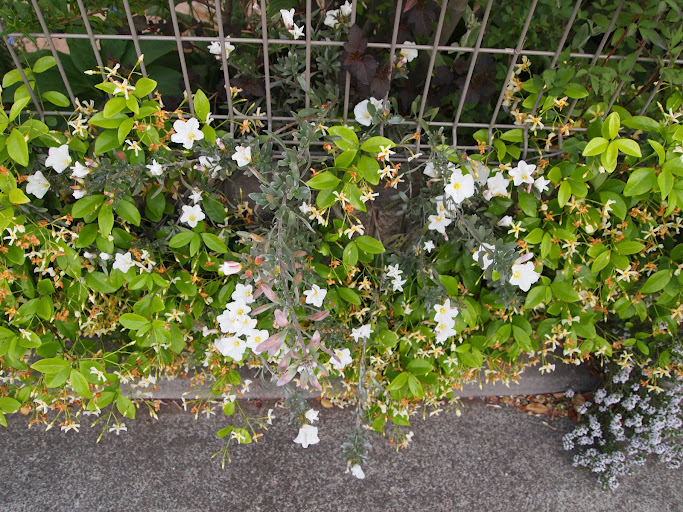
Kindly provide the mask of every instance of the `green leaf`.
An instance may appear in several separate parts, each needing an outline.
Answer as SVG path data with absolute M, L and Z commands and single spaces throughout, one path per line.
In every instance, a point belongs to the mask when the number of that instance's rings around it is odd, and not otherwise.
M 9 397 L 2 397 L 0 400 L 0 411 L 6 414 L 11 414 L 17 411 L 21 407 L 21 403 L 17 400 L 13 398 Z
M 617 112 L 613 112 L 606 117 L 601 128 L 601 133 L 604 138 L 610 139 L 614 139 L 617 137 L 620 126 L 620 117 Z
M 319 190 L 330 189 L 334 188 L 339 184 L 341 180 L 335 176 L 331 171 L 325 171 L 320 173 L 306 182 L 309 187 L 315 189 Z
M 17 188 L 10 190 L 8 197 L 10 202 L 15 205 L 20 204 L 28 203 L 31 201 L 21 189 Z
M 46 374 L 55 374 L 63 370 L 70 368 L 70 363 L 60 358 L 48 358 L 39 360 L 31 365 L 31 368 L 41 373 Z
M 100 228 L 100 231 L 103 237 L 108 237 L 111 233 L 114 223 L 114 218 L 112 205 L 104 203 L 100 209 L 98 215 L 98 224 Z
M 380 254 L 385 252 L 385 248 L 381 242 L 372 237 L 365 235 L 355 238 L 355 242 L 360 250 L 366 253 L 373 254 Z
M 127 117 L 123 119 L 117 129 L 117 135 L 119 144 L 122 145 L 126 139 L 126 138 L 132 129 L 136 120 L 131 117 Z
M 604 138 L 600 137 L 596 137 L 591 139 L 587 145 L 584 149 L 582 153 L 583 156 L 593 156 L 601 154 L 606 150 L 610 142 Z
M 132 93 L 138 98 L 142 98 L 153 92 L 157 86 L 157 82 L 149 78 L 144 78 L 144 77 L 137 80 L 135 84 L 135 91 Z M 197 107 L 196 102 L 195 104 L 195 110 Z M 206 115 L 201 119 L 205 119 Z
M 559 188 L 558 195 L 558 203 L 561 208 L 567 203 L 571 196 L 571 184 L 566 180 L 561 183 Z
M 70 382 L 73 389 L 80 395 L 85 398 L 91 398 L 92 396 L 89 386 L 88 382 L 82 374 L 76 369 L 72 369 L 70 373 Z
M 656 174 L 653 168 L 643 168 L 634 170 L 629 179 L 623 191 L 623 196 L 638 196 L 650 192 L 657 182 Z
M 79 218 L 84 217 L 94 212 L 101 204 L 104 200 L 106 196 L 99 194 L 85 196 L 74 203 L 71 213 L 73 218 Z
M 591 270 L 592 273 L 597 273 L 607 266 L 610 262 L 611 252 L 610 250 L 606 250 L 599 254 L 593 263 Z
M 18 129 L 14 128 L 10 134 L 6 141 L 6 147 L 9 157 L 20 165 L 25 167 L 28 165 L 29 161 L 28 147 L 27 142 L 24 136 Z
M 420 398 L 424 396 L 424 388 L 417 378 L 412 375 L 408 375 L 408 384 L 410 393 L 415 397 Z
M 524 133 L 522 129 L 512 129 L 502 133 L 500 137 L 501 139 L 506 141 L 515 143 L 519 143 L 523 142 L 523 133 Z
M 379 136 L 375 136 L 370 138 L 361 145 L 360 149 L 367 152 L 373 154 L 378 154 L 381 150 L 380 146 L 385 147 L 393 148 L 397 145 L 394 142 L 387 138 Z
M 128 116 L 122 113 L 117 114 L 109 118 L 105 118 L 102 112 L 98 112 L 91 117 L 88 122 L 93 125 L 99 127 L 109 129 L 117 129 L 124 120 L 129 118 Z
M 332 126 L 329 130 L 329 134 L 341 138 L 334 140 L 334 143 L 343 151 L 358 149 L 359 145 L 358 138 L 353 130 L 344 126 Z
M 183 247 L 189 244 L 197 235 L 196 233 L 189 231 L 185 231 L 187 232 L 182 232 L 175 235 L 169 242 L 169 248 L 178 248 Z
M 226 416 L 230 416 L 234 414 L 235 410 L 235 404 L 234 402 L 230 402 L 223 407 L 223 411 Z
M 650 276 L 641 288 L 640 292 L 644 294 L 650 294 L 655 293 L 661 290 L 668 284 L 671 279 L 671 270 L 665 269 L 657 272 Z
M 588 92 L 586 88 L 580 84 L 572 82 L 573 83 L 569 83 L 565 89 L 564 94 L 570 98 L 575 99 L 580 99 L 588 96 Z
M 618 253 L 622 255 L 628 255 L 635 254 L 639 253 L 645 249 L 645 245 L 641 243 L 637 242 L 629 241 L 623 241 L 615 244 L 615 248 Z
M 199 121 L 204 122 L 207 116 L 210 112 L 210 104 L 207 97 L 203 91 L 200 89 L 194 94 L 194 106 L 197 117 Z
M 129 398 L 122 394 L 119 394 L 116 400 L 116 406 L 120 414 L 121 414 L 125 417 L 133 419 L 135 418 L 135 407 L 133 403 Z
M 614 142 L 619 150 L 628 155 L 638 157 L 643 157 L 639 146 L 637 142 L 630 139 L 621 138 L 614 141 Z
M 545 301 L 546 289 L 547 287 L 544 285 L 539 285 L 529 290 L 526 298 L 524 306 L 525 309 L 532 309 L 540 304 Z
M 353 290 L 349 288 L 345 287 L 336 287 L 336 290 L 339 296 L 345 301 L 352 304 L 357 305 L 361 305 L 361 300 L 358 294 Z
M 43 98 L 47 100 L 57 106 L 65 108 L 70 107 L 71 103 L 68 97 L 61 93 L 56 91 L 47 91 L 42 94 Z
M 350 267 L 354 267 L 358 261 L 358 249 L 355 242 L 352 241 L 347 244 L 343 252 L 343 263 Z
M 229 251 L 228 250 L 224 242 L 217 237 L 216 235 L 208 233 L 201 233 L 201 237 L 204 243 L 210 250 L 223 254 Z
M 126 313 L 120 316 L 119 321 L 123 326 L 131 330 L 138 330 L 150 324 L 150 321 L 146 318 L 140 315 L 132 313 Z
M 672 189 L 674 184 L 674 179 L 672 173 L 667 170 L 661 172 L 657 178 L 657 182 L 663 199 L 664 199 L 668 196 Z
M 380 168 L 380 166 L 377 160 L 373 158 L 363 155 L 361 155 L 358 165 L 358 169 L 362 178 L 374 185 L 378 185 L 380 180 L 378 172 Z
M 122 111 L 126 106 L 126 99 L 122 97 L 114 97 L 107 101 L 104 107 L 103 112 L 103 116 L 106 118 L 110 118 L 115 115 Z
M 35 63 L 32 68 L 33 72 L 38 74 L 46 71 L 56 65 L 56 59 L 52 56 L 45 56 L 38 59 Z
M 397 391 L 403 388 L 407 384 L 409 375 L 408 373 L 404 371 L 399 374 L 391 383 L 388 387 L 386 391 Z
M 101 272 L 89 272 L 85 278 L 86 285 L 90 288 L 101 293 L 109 294 L 114 292 L 118 289 L 109 283 L 106 275 Z
M 616 168 L 617 161 L 618 155 L 618 148 L 615 141 L 611 141 L 607 149 L 601 156 L 601 163 L 608 173 L 613 172 Z
M 410 361 L 406 367 L 406 370 L 414 375 L 424 375 L 428 373 L 433 370 L 433 365 L 430 361 L 423 359 L 414 359 Z
M 10 110 L 9 118 L 9 122 L 14 121 L 19 115 L 24 108 L 30 101 L 30 97 L 26 97 L 15 101 Z
M 94 154 L 97 155 L 105 153 L 119 147 L 118 136 L 118 130 L 106 130 L 99 135 L 95 141 L 94 150 Z
M 459 282 L 457 278 L 451 276 L 438 274 L 439 281 L 446 289 L 449 295 L 453 296 L 457 296 L 461 293 L 458 286 Z
M 0 410 L 0 425 L 7 427 L 8 426 L 7 421 L 4 414 Z
M 133 203 L 126 200 L 120 200 L 115 209 L 116 213 L 123 219 L 132 224 L 139 227 L 141 220 L 141 216 L 139 211 L 137 207 Z
M 659 127 L 659 123 L 653 119 L 649 117 L 645 116 L 633 116 L 623 120 L 622 124 L 628 128 L 637 130 L 650 131 L 656 131 Z
M 551 285 L 551 289 L 554 297 L 565 302 L 576 302 L 580 300 L 578 293 L 574 290 L 571 284 L 567 282 L 552 282 Z
M 356 156 L 357 152 L 356 150 L 348 150 L 350 151 L 345 151 L 339 154 L 335 159 L 335 167 L 339 169 L 346 169 L 350 167 Z
M 658 156 L 660 167 L 665 162 L 666 156 L 665 151 L 662 145 L 658 142 L 654 140 L 648 138 L 648 142 L 653 149 L 654 149 Z

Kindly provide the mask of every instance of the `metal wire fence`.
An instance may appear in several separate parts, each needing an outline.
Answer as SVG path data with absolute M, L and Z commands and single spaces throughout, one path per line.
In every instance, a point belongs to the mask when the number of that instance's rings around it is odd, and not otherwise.
M 458 52 L 470 56 L 466 77 L 452 121 L 428 121 L 431 127 L 450 130 L 455 148 L 463 150 L 472 150 L 478 147 L 462 143 L 458 138 L 460 129 L 486 129 L 490 139 L 494 129 L 524 129 L 524 158 L 529 150 L 529 126 L 519 126 L 500 119 L 506 89 L 522 56 L 550 58 L 549 69 L 554 69 L 564 52 L 575 21 L 584 1 L 576 1 L 555 49 L 526 48 L 527 35 L 533 24 L 538 0 L 531 0 L 524 24 L 514 47 L 487 47 L 483 45 L 492 10 L 501 7 L 492 0 L 488 0 L 482 10 L 476 41 L 473 45 L 461 46 L 440 44 L 442 31 L 446 17 L 449 0 L 442 0 L 431 44 L 418 44 L 410 48 L 428 52 L 429 56 L 417 117 L 423 119 L 428 106 L 427 101 L 435 66 L 440 53 Z M 239 37 L 226 34 L 222 22 L 215 23 L 217 37 L 190 35 L 182 30 L 178 20 L 176 1 L 168 0 L 173 35 L 138 33 L 129 0 L 122 0 L 129 34 L 113 34 L 97 33 L 93 28 L 83 0 L 76 0 L 73 10 L 81 15 L 85 33 L 51 32 L 37 0 L 30 0 L 41 27 L 41 32 L 23 33 L 6 33 L 2 38 L 12 60 L 31 96 L 34 111 L 42 120 L 48 115 L 72 115 L 74 111 L 62 110 L 45 110 L 29 85 L 29 79 L 23 70 L 20 56 L 11 42 L 12 38 L 33 38 L 39 44 L 45 44 L 54 58 L 66 92 L 73 105 L 76 99 L 54 41 L 79 39 L 89 41 L 98 66 L 104 67 L 100 46 L 104 40 L 132 41 L 138 59 L 142 56 L 141 41 L 162 41 L 175 43 L 182 80 L 190 112 L 195 113 L 192 98 L 192 82 L 188 68 L 184 43 L 209 43 L 218 40 L 222 49 L 227 41 L 236 45 L 259 45 L 262 49 L 265 86 L 265 122 L 271 131 L 276 123 L 284 124 L 294 122 L 294 116 L 278 115 L 271 97 L 271 66 L 269 49 L 274 45 L 305 49 L 305 68 L 303 76 L 308 90 L 313 72 L 312 51 L 314 47 L 341 47 L 344 41 L 314 39 L 312 0 L 305 0 L 305 39 L 297 40 L 271 37 L 267 15 L 261 16 L 261 37 Z M 483 120 L 462 119 L 469 89 L 477 86 L 471 81 L 481 55 L 508 56 L 507 73 L 498 86 L 499 93 L 491 117 Z M 619 61 L 630 57 L 605 51 L 625 2 L 621 0 L 612 14 L 595 52 L 570 51 L 563 54 L 568 58 L 589 61 L 591 66 L 606 60 Z M 393 62 L 401 45 L 398 39 L 401 15 L 406 2 L 397 0 L 390 41 L 368 43 L 368 48 L 389 50 L 389 62 Z M 261 120 L 258 116 L 237 114 L 233 108 L 233 99 L 227 93 L 227 114 L 215 115 L 214 119 L 228 119 L 231 131 L 236 122 L 244 119 Z M 343 102 L 342 117 L 345 122 L 349 120 L 350 110 L 351 75 L 346 72 Z M 661 64 L 661 59 L 642 55 L 642 46 L 626 73 L 630 74 L 637 64 Z M 232 75 L 225 52 L 221 52 L 220 62 L 226 89 L 230 91 Z M 605 114 L 610 112 L 626 82 L 621 80 L 608 103 Z M 661 82 L 655 81 L 655 86 L 641 109 L 641 115 L 657 96 Z M 222 8 L 220 0 L 213 0 L 216 20 L 222 20 Z M 268 13 L 266 0 L 256 0 L 253 5 L 263 13 Z M 355 23 L 358 5 L 358 0 L 352 0 L 351 23 Z M 574 100 L 569 106 L 568 117 L 576 110 L 578 100 Z M 145 78 L 148 74 L 144 59 L 140 64 L 140 71 Z M 670 59 L 669 66 L 679 66 L 683 59 Z M 403 125 L 418 127 L 418 121 L 404 120 Z M 311 100 L 307 92 L 304 107 L 310 106 Z M 540 95 L 533 108 L 534 114 L 539 107 Z M 415 142 L 415 150 L 420 151 L 420 141 Z

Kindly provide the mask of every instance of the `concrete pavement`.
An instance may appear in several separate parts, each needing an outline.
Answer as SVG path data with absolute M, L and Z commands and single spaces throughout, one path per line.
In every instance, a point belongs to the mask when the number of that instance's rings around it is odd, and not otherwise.
M 126 420 L 128 430 L 119 436 L 108 434 L 96 445 L 99 429 L 82 428 L 80 433 L 34 427 L 28 431 L 26 417 L 12 415 L 7 429 L 0 429 L 0 512 L 43 511 L 515 511 L 683 511 L 683 472 L 667 470 L 656 463 L 641 468 L 613 493 L 602 492 L 593 475 L 571 467 L 571 455 L 562 449 L 561 436 L 573 426 L 568 419 L 552 421 L 523 413 L 509 406 L 493 407 L 478 399 L 466 400 L 462 416 L 443 414 L 425 420 L 413 417 L 411 448 L 397 452 L 385 439 L 371 434 L 372 447 L 364 481 L 345 473 L 340 446 L 353 426 L 354 418 L 349 410 L 323 409 L 313 400 L 310 405 L 320 410 L 319 433 L 320 443 L 305 449 L 292 442 L 297 434 L 296 426 L 287 424 L 286 411 L 278 408 L 273 425 L 257 444 L 237 446 L 232 452 L 232 461 L 222 471 L 219 460 L 210 457 L 225 444 L 214 433 L 229 423 L 222 415 L 197 419 L 174 404 L 162 407 L 158 421 L 149 419 L 141 407 L 136 421 Z M 252 402 L 242 402 L 249 414 L 262 416 L 273 403 L 264 401 L 258 410 Z

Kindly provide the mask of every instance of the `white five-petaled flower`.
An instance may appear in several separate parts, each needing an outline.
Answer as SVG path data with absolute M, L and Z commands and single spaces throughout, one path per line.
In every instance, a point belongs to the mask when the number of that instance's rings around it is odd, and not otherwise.
M 124 273 L 126 273 L 136 265 L 132 260 L 132 254 L 128 252 L 123 254 L 119 253 L 115 254 L 115 261 L 112 266 L 113 269 L 117 269 Z
M 126 139 L 125 142 L 128 146 L 127 150 L 131 150 L 135 152 L 135 156 L 138 156 L 138 153 L 143 150 L 138 141 L 132 141 L 132 142 L 128 139 Z
M 154 159 L 153 158 L 152 164 L 146 166 L 152 176 L 162 176 L 163 172 L 163 166 L 160 164 Z
M 430 215 L 428 218 L 429 222 L 428 229 L 437 231 L 442 234 L 445 234 L 445 228 L 452 223 L 451 219 L 443 214 L 438 215 Z
M 188 206 L 190 205 L 182 205 L 182 214 L 180 218 L 180 222 L 186 223 L 192 228 L 196 227 L 199 221 L 203 220 L 205 218 L 205 214 L 201 209 L 201 205 Z
M 428 161 L 423 169 L 423 173 L 430 178 L 436 179 L 438 176 L 434 163 L 432 161 Z
M 237 162 L 238 167 L 242 167 L 247 165 L 252 162 L 251 147 L 249 146 L 237 146 L 235 149 L 235 153 L 231 156 L 232 160 Z
M 199 121 L 195 118 L 191 118 L 186 121 L 178 119 L 174 123 L 173 128 L 175 132 L 171 137 L 172 142 L 182 144 L 185 149 L 191 149 L 195 141 L 198 141 L 204 139 L 204 133 L 199 128 Z
M 361 339 L 369 339 L 371 334 L 371 333 L 375 332 L 371 328 L 371 324 L 366 324 L 358 328 L 353 328 L 352 331 L 351 336 L 357 343 Z M 396 278 L 399 279 L 401 278 Z
M 135 86 L 130 85 L 127 79 L 124 79 L 123 82 L 114 81 L 115 88 L 112 94 L 115 96 L 119 93 L 122 93 L 127 101 L 129 98 L 129 94 L 135 91 Z
M 406 48 L 405 46 L 401 48 L 399 54 L 403 60 L 404 58 L 406 62 L 410 62 L 415 59 L 418 55 L 418 50 L 413 48 Z M 412 41 L 406 41 L 402 45 L 407 45 L 414 46 L 416 43 Z
M 26 192 L 31 194 L 35 196 L 40 199 L 46 194 L 50 187 L 48 180 L 44 176 L 40 170 L 35 173 L 27 178 Z
M 69 154 L 68 145 L 65 144 L 58 147 L 51 147 L 48 151 L 48 156 L 45 162 L 45 166 L 51 167 L 58 173 L 62 173 L 71 164 L 72 160 Z
M 489 256 L 494 248 L 494 246 L 485 242 L 484 244 L 480 245 L 477 251 L 474 252 L 473 256 L 476 262 L 479 263 L 482 269 L 485 270 L 490 266 L 493 261 L 493 259 Z
M 375 157 L 379 160 L 389 160 L 391 155 L 395 154 L 395 152 L 391 150 L 391 145 L 383 146 L 380 145 L 380 152 Z
M 221 49 L 219 41 L 214 41 L 207 47 L 210 53 L 217 56 L 216 58 L 219 59 L 221 58 Z M 234 45 L 225 40 L 224 47 L 226 58 L 229 58 L 231 54 L 235 49 Z
M 195 190 L 189 195 L 189 199 L 194 203 L 192 204 L 197 204 L 202 201 L 202 191 L 200 190 Z
M 436 313 L 434 317 L 435 322 L 444 322 L 448 323 L 452 321 L 459 313 L 458 308 L 450 304 L 450 299 L 446 299 L 443 304 L 438 304 L 434 306 Z
M 456 168 L 451 175 L 450 180 L 445 189 L 445 195 L 451 198 L 456 204 L 460 204 L 466 199 L 474 195 L 475 190 L 474 187 L 474 178 L 469 174 L 463 174 L 461 168 Z
M 241 301 L 247 304 L 252 304 L 255 300 L 253 294 L 253 289 L 252 285 L 245 285 L 238 283 L 235 288 L 230 298 L 234 301 Z
M 335 351 L 335 355 L 340 360 L 338 361 L 333 358 L 330 359 L 330 363 L 334 369 L 339 371 L 343 370 L 346 366 L 352 362 L 352 359 L 350 355 L 350 349 L 346 348 L 344 349 Z
M 512 269 L 512 274 L 509 282 L 520 287 L 520 289 L 526 292 L 530 289 L 531 285 L 537 282 L 540 277 L 540 273 L 535 272 L 535 267 L 533 262 L 528 262 L 521 264 L 513 264 Z
M 549 190 L 549 185 L 552 181 L 547 179 L 542 176 L 541 176 L 536 179 L 534 183 L 534 187 L 540 192 L 545 192 Z
M 308 424 L 306 424 L 302 426 L 301 425 L 298 435 L 294 440 L 295 443 L 300 444 L 304 449 L 311 445 L 316 444 L 320 441 L 318 434 L 318 428 Z
M 339 9 L 332 10 L 326 11 L 324 23 L 327 27 L 334 28 L 339 24 L 339 20 L 338 20 L 340 13 Z
M 523 160 L 518 162 L 518 166 L 514 168 L 510 171 L 510 175 L 514 181 L 514 186 L 518 186 L 523 183 L 532 184 L 534 183 L 533 174 L 536 168 L 536 165 L 528 164 Z
M 230 357 L 235 361 L 241 361 L 247 347 L 245 342 L 236 336 L 230 336 L 224 337 L 215 340 L 214 344 L 216 348 L 223 356 Z
M 424 242 L 423 249 L 429 253 L 435 248 L 435 245 L 433 241 L 432 240 L 428 240 Z
M 295 24 L 294 24 L 292 28 L 287 31 L 292 35 L 295 40 L 297 40 L 305 35 L 303 26 L 299 26 Z
M 507 189 L 510 180 L 505 179 L 502 173 L 498 173 L 491 178 L 488 178 L 486 182 L 488 186 L 488 190 L 484 194 L 487 199 L 496 196 L 502 196 L 504 197 L 508 195 L 508 191 Z
M 281 9 L 280 12 L 282 19 L 283 23 L 287 29 L 292 29 L 294 25 L 294 20 L 295 8 L 288 9 L 290 10 Z
M 218 270 L 225 275 L 232 275 L 240 272 L 242 268 L 241 264 L 237 262 L 231 261 L 226 261 L 222 264 L 221 264 Z
M 371 103 L 375 108 L 376 112 L 379 112 L 384 109 L 382 100 L 378 100 L 372 97 L 367 100 L 364 100 L 358 103 L 354 108 L 354 114 L 356 121 L 360 124 L 364 126 L 370 126 L 372 122 L 373 115 L 369 112 L 368 105 Z
M 303 291 L 306 297 L 305 302 L 319 308 L 322 304 L 327 293 L 327 289 L 321 289 L 318 285 L 314 284 L 310 290 Z

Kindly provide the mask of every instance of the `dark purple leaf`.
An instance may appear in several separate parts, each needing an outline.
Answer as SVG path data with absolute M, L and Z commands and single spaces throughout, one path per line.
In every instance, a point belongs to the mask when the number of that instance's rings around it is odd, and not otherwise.
M 391 79 L 391 74 L 392 68 L 391 63 L 387 61 L 378 68 L 371 84 L 371 90 L 373 97 L 379 98 L 383 98 L 389 91 Z
M 432 32 L 432 25 L 436 18 L 436 6 L 432 0 L 418 0 L 416 6 L 409 12 L 407 23 L 413 27 L 415 33 L 421 35 L 430 35 Z
M 371 55 L 364 55 L 357 53 L 348 55 L 346 59 L 341 62 L 345 70 L 349 71 L 354 79 L 363 84 L 370 85 L 377 69 L 378 64 L 375 58 Z
M 350 54 L 359 53 L 364 53 L 367 48 L 367 39 L 363 35 L 362 29 L 355 23 L 349 30 L 349 37 L 348 41 L 344 45 L 344 50 Z

